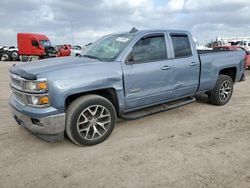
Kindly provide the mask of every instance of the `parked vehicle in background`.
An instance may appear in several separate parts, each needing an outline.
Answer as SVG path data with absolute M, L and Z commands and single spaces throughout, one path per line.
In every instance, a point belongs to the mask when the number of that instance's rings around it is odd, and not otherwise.
M 19 52 L 18 48 L 14 46 L 10 46 L 8 49 L 9 53 L 10 53 L 10 57 L 12 61 L 18 61 L 19 59 Z
M 239 46 L 244 48 L 245 50 L 250 51 L 250 37 L 217 37 L 216 40 L 217 41 L 221 43 L 222 45 L 220 46 L 228 46 L 230 45 L 235 46 Z
M 47 36 L 42 34 L 26 33 L 18 33 L 17 36 L 17 40 L 19 52 L 19 54 L 21 61 L 30 61 L 36 59 L 42 59 L 47 58 L 56 57 L 57 53 L 56 49 L 52 46 Z
M 75 45 L 76 46 L 72 46 L 71 51 L 71 56 L 76 57 L 81 57 L 82 51 L 83 53 L 83 48 L 81 46 Z
M 238 46 L 216 46 L 218 47 L 214 47 L 213 50 L 216 51 L 244 51 L 245 53 L 245 67 L 246 69 L 250 69 L 250 53 L 246 50 L 245 49 L 245 48 Z
M 45 140 L 52 141 L 62 140 L 65 132 L 72 141 L 79 145 L 95 145 L 107 139 L 115 126 L 117 117 L 130 120 L 181 106 L 195 101 L 196 94 L 207 93 L 210 103 L 217 105 L 226 105 L 232 96 L 234 83 L 245 80 L 244 57 L 245 53 L 241 51 L 217 51 L 209 50 L 197 51 L 190 33 L 186 31 L 170 30 L 153 30 L 139 31 L 134 28 L 129 32 L 110 35 L 101 38 L 85 50 L 81 58 L 59 58 L 49 59 L 39 62 L 15 66 L 10 69 L 10 85 L 13 92 L 9 101 L 13 115 L 17 123 L 25 127 Z M 153 106 L 154 108 L 138 111 Z
M 238 47 L 239 46 L 243 48 L 247 51 L 250 52 L 250 41 L 238 41 L 235 43 Z
M 63 44 L 65 45 L 56 45 L 55 47 L 57 51 L 57 57 L 70 56 L 71 52 L 71 45 L 67 44 Z
M 10 54 L 7 50 L 7 47 L 5 46 L 1 47 L 0 48 L 0 60 L 3 61 L 9 61 L 10 59 Z
M 0 47 L 0 60 L 3 61 L 18 61 L 19 59 L 19 57 L 18 48 L 14 46 L 8 46 L 10 47 L 4 46 L 2 47 Z

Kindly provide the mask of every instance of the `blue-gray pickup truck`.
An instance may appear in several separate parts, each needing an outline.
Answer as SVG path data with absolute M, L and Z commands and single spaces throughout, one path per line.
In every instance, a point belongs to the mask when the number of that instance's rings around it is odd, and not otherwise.
M 63 140 L 65 134 L 75 143 L 79 145 L 95 145 L 105 140 L 111 133 L 116 123 L 117 117 L 128 119 L 133 119 L 194 102 L 196 94 L 204 93 L 208 95 L 209 101 L 215 105 L 225 105 L 230 99 L 233 92 L 233 84 L 245 80 L 244 59 L 244 53 L 240 51 L 217 52 L 213 51 L 197 51 L 190 33 L 185 31 L 169 30 L 152 30 L 140 31 L 133 29 L 129 32 L 108 35 L 101 38 L 87 48 L 80 58 L 53 58 L 10 67 L 10 86 L 13 92 L 9 101 L 13 115 L 18 124 L 26 128 L 43 139 L 51 141 Z

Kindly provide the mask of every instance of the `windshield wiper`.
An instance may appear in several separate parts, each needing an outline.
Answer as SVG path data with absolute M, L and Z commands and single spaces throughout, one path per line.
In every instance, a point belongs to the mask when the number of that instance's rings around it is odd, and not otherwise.
M 90 55 L 83 55 L 83 57 L 86 57 L 92 59 L 96 59 L 100 60 L 98 57 Z

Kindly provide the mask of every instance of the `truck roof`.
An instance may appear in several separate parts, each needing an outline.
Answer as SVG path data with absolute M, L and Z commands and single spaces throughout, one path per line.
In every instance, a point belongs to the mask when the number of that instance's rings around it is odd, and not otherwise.
M 163 29 L 156 29 L 152 30 L 138 30 L 134 32 L 130 32 L 116 33 L 115 34 L 133 35 L 137 35 L 140 34 L 138 35 L 145 34 L 151 32 L 157 32 L 155 33 L 160 32 L 166 32 L 181 33 L 190 33 L 187 31 L 183 30 L 179 30 Z
M 18 33 L 17 36 L 18 38 L 22 36 L 29 37 L 35 37 L 39 40 L 49 40 L 49 39 L 46 35 L 42 34 L 30 33 Z

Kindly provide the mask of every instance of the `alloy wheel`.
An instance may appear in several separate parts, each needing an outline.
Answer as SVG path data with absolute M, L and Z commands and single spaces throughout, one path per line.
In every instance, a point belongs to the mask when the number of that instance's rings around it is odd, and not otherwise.
M 224 102 L 228 100 L 231 96 L 232 90 L 232 86 L 230 82 L 231 81 L 226 80 L 223 82 L 222 83 L 219 90 L 219 97 L 222 102 Z
M 104 106 L 100 105 L 93 105 L 83 110 L 79 116 L 77 122 L 77 130 L 81 137 L 88 140 L 96 140 L 103 136 L 107 131 L 108 130 L 111 123 L 111 115 L 109 111 Z

